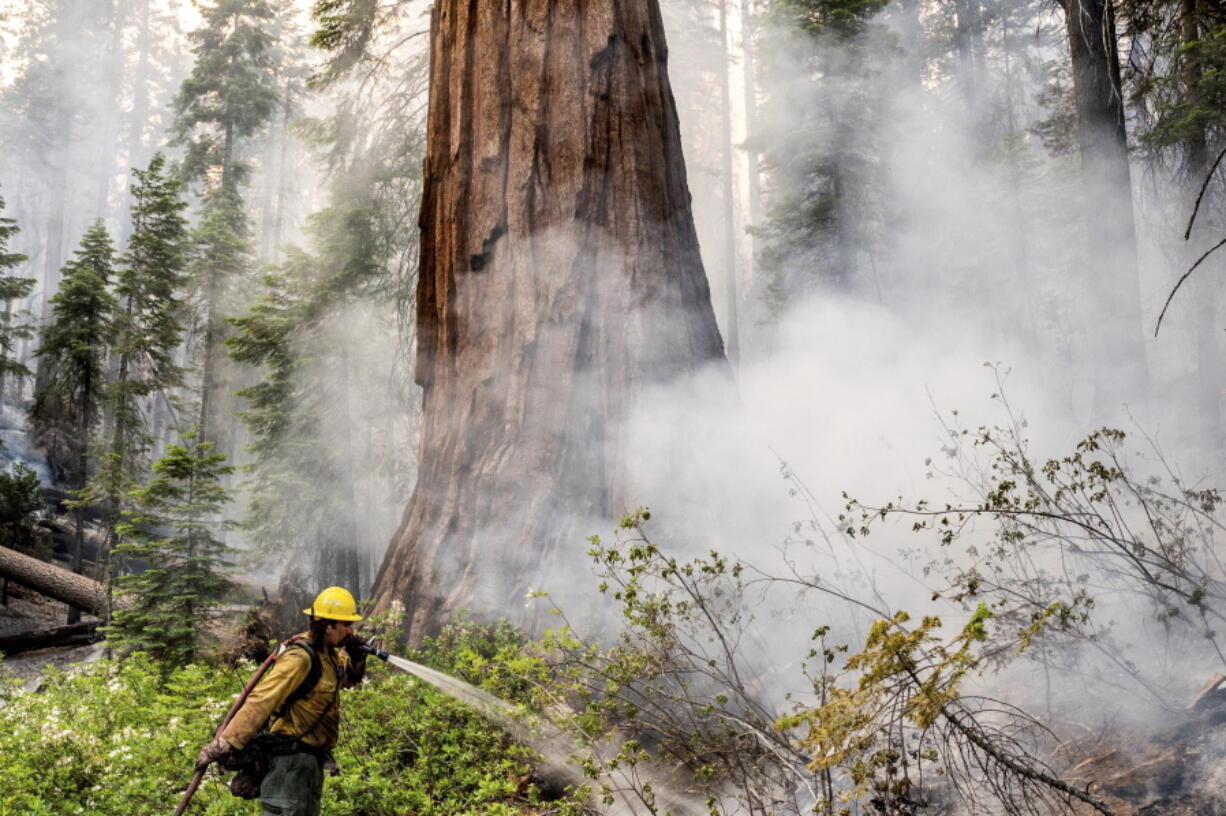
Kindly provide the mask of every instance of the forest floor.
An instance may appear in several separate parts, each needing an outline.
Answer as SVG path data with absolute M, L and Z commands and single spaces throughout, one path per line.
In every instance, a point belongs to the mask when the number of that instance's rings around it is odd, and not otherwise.
M 14 586 L 10 584 L 8 603 L 0 606 L 0 637 L 53 628 L 64 623 L 67 615 L 67 605 Z M 71 664 L 97 660 L 102 653 L 102 643 L 82 646 L 49 648 L 20 653 L 12 657 L 5 657 L 0 665 L 6 673 L 10 673 L 28 683 L 35 682 L 46 666 L 53 665 L 62 670 Z M 93 616 L 83 615 L 82 620 L 88 622 L 97 620 Z

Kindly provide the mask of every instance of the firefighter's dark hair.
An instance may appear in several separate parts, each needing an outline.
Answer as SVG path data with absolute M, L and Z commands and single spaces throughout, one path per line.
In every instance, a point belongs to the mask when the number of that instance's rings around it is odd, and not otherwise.
M 327 626 L 334 621 L 324 618 L 317 618 L 312 616 L 310 620 L 309 630 L 309 639 L 316 652 L 322 654 L 325 649 L 325 638 Z

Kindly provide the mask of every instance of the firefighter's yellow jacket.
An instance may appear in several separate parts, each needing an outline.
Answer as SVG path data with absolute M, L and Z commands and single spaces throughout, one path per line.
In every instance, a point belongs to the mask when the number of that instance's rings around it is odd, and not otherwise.
M 295 735 L 305 744 L 314 748 L 329 749 L 336 745 L 339 727 L 339 693 L 341 689 L 352 685 L 349 655 L 342 649 L 325 649 L 316 651 L 322 664 L 320 676 L 312 692 L 295 703 L 283 718 L 275 716 L 288 696 L 308 675 L 312 659 L 306 649 L 295 646 L 284 647 L 272 666 L 252 691 L 243 705 L 220 735 L 235 750 L 241 750 L 271 716 L 269 728 L 273 733 Z

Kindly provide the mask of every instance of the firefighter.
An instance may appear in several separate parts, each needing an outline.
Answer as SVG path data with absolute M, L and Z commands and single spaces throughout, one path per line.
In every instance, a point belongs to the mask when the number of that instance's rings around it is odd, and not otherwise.
M 258 785 L 263 816 L 317 816 L 320 812 L 324 771 L 340 775 L 332 754 L 339 733 L 339 690 L 359 683 L 365 672 L 364 640 L 353 633 L 353 623 L 360 620 L 352 594 L 342 587 L 325 588 L 304 613 L 310 616 L 309 630 L 289 642 L 220 735 L 202 749 L 197 760 L 197 771 L 242 748 L 254 739 L 268 759 L 266 773 Z

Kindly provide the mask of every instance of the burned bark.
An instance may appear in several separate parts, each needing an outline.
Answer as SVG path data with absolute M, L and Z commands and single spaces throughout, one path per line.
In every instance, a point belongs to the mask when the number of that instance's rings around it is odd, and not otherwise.
M 413 641 L 434 630 L 457 608 L 506 613 L 509 601 L 520 607 L 534 572 L 567 548 L 583 553 L 583 538 L 626 509 L 624 421 L 642 390 L 713 362 L 726 368 L 694 228 L 674 101 L 666 73 L 667 51 L 657 0 L 518 0 L 496 5 L 442 0 L 433 9 L 430 95 L 417 310 L 416 380 L 425 389 L 418 483 L 377 578 L 374 592 L 377 610 L 400 598 L 408 608 L 407 632 Z

